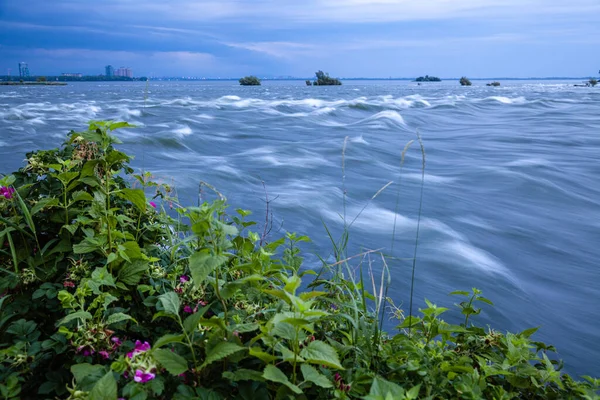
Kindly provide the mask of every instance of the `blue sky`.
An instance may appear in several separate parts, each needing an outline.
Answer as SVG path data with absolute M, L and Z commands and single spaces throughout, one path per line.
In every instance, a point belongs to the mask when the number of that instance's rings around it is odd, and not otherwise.
M 28 62 L 32 75 L 54 75 L 66 72 L 101 74 L 105 65 L 130 66 L 137 76 L 184 76 L 237 77 L 248 74 L 310 76 L 319 68 L 339 77 L 412 77 L 425 74 L 447 77 L 467 76 L 475 77 L 589 76 L 597 74 L 600 67 L 600 0 L 414 0 L 97 0 L 0 0 L 0 74 L 6 74 L 8 67 L 15 73 L 19 60 Z

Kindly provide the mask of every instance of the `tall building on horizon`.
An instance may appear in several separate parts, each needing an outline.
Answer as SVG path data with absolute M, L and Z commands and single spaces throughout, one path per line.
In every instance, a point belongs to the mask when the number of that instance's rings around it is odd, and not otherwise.
M 29 77 L 30 75 L 28 64 L 25 62 L 21 62 L 17 65 L 19 65 L 19 76 L 22 77 Z
M 121 67 L 114 71 L 114 76 L 119 77 L 124 77 L 133 78 L 133 76 L 132 69 L 128 67 Z
M 111 77 L 115 76 L 115 72 L 113 66 L 111 65 L 107 65 L 105 68 L 105 76 L 107 77 Z

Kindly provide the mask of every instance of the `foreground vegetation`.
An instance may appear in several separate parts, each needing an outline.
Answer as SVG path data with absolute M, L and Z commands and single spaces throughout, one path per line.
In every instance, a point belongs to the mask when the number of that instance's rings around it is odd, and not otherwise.
M 261 85 L 261 81 L 258 77 L 254 76 L 247 76 L 240 79 L 239 80 L 240 85 L 247 86 L 259 86 Z
M 475 325 L 473 319 L 480 311 L 479 304 L 492 305 L 479 291 L 453 293 L 463 299 L 457 306 L 463 317 L 461 325 L 447 323 L 440 317 L 450 310 L 428 303 L 418 316 L 405 317 L 401 310 L 392 308 L 398 324 L 393 335 L 381 330 L 384 310 L 393 304 L 381 293 L 389 278 L 384 269 L 379 290 L 367 293 L 362 264 L 341 259 L 314 272 L 305 268 L 298 244 L 309 239 L 292 233 L 271 242 L 249 218 L 251 212 L 239 209 L 228 215 L 225 199 L 218 195 L 216 200 L 187 208 L 177 203 L 171 187 L 153 182 L 149 173 L 134 175 L 128 164 L 131 158 L 114 147 L 119 142 L 111 131 L 129 126 L 125 123 L 93 122 L 85 132 L 71 132 L 62 148 L 28 153 L 25 167 L 1 179 L 0 286 L 0 393 L 4 399 L 30 399 L 47 398 L 104 400 L 129 399 L 356 399 L 381 400 L 412 399 L 540 399 L 597 398 L 599 380 L 588 378 L 581 383 L 560 372 L 561 364 L 549 358 L 553 348 L 529 339 L 536 329 L 507 334 Z

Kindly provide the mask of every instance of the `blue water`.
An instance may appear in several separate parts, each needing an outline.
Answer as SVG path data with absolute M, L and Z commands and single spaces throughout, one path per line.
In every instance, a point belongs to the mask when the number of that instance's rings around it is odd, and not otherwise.
M 351 81 L 340 87 L 306 87 L 303 82 L 267 82 L 261 87 L 241 87 L 232 82 L 151 82 L 145 95 L 146 83 L 73 83 L 63 87 L 0 87 L 0 172 L 18 169 L 27 151 L 58 146 L 70 129 L 83 129 L 89 119 L 127 120 L 140 128 L 118 132 L 126 151 L 136 156 L 134 166 L 152 171 L 157 180 L 174 184 L 184 205 L 197 202 L 199 180 L 212 184 L 228 198 L 233 208 L 250 208 L 259 222 L 265 219 L 264 180 L 270 199 L 274 218 L 272 238 L 292 230 L 312 237 L 306 259 L 307 267 L 318 267 L 317 254 L 328 258 L 331 249 L 323 222 L 338 236 L 343 228 L 342 215 L 350 223 L 365 205 L 369 205 L 350 228 L 349 255 L 373 248 L 406 260 L 388 261 L 393 277 L 389 295 L 401 309 L 408 309 L 410 275 L 420 196 L 421 154 L 417 141 L 408 150 L 403 170 L 400 163 L 403 147 L 420 132 L 426 153 L 425 185 L 417 262 L 415 298 L 451 305 L 458 300 L 446 296 L 451 291 L 478 287 L 497 304 L 477 317 L 480 322 L 501 330 L 517 331 L 534 326 L 542 326 L 536 339 L 557 345 L 569 373 L 600 376 L 600 268 L 600 88 L 574 88 L 572 82 L 541 81 L 505 82 L 497 89 L 478 82 L 464 89 L 454 82 L 417 85 L 410 82 L 382 81 Z M 363 259 L 364 268 L 371 266 L 379 283 L 382 259 L 374 254 Z M 346 139 L 345 175 L 342 171 L 342 153 Z M 392 180 L 392 184 L 371 201 L 380 188 Z M 395 221 L 397 238 L 391 248 Z M 351 260 L 357 268 L 361 257 Z

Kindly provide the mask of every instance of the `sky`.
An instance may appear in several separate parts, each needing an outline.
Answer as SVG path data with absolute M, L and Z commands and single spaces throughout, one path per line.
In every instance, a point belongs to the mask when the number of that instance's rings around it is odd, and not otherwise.
M 600 0 L 419 0 L 50 0 L 0 0 L 0 74 L 18 74 L 18 62 L 27 62 L 32 75 L 58 75 L 64 72 L 103 75 L 105 65 L 131 67 L 135 76 L 241 77 L 245 75 L 310 77 L 317 70 L 324 70 L 337 77 L 414 77 L 426 74 L 443 77 L 583 77 L 597 75 L 600 69 Z

